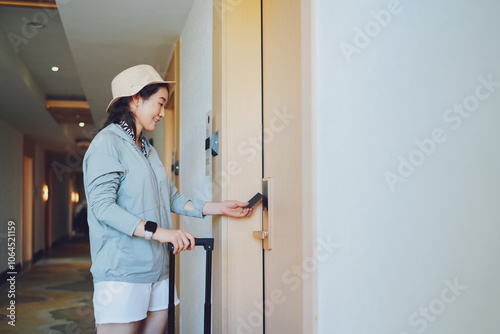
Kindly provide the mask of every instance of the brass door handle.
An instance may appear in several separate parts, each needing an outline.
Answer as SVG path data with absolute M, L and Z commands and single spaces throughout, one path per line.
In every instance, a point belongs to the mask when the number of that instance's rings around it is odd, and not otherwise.
M 263 240 L 268 236 L 268 232 L 266 231 L 253 231 L 253 237 L 258 239 Z
M 263 179 L 262 191 L 263 195 L 263 229 L 262 231 L 252 231 L 253 237 L 259 239 L 263 241 L 263 249 L 270 251 L 272 248 L 272 226 L 273 220 L 271 215 L 272 213 L 272 208 L 271 185 L 271 178 L 268 177 Z

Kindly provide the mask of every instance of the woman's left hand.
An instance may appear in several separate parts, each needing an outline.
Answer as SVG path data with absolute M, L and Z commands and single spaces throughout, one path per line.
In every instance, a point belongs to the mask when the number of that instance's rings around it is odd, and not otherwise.
M 247 209 L 249 208 L 244 208 L 248 205 L 248 201 L 247 203 L 241 202 L 234 200 L 225 200 L 227 201 L 220 202 L 221 208 L 220 206 L 221 213 L 222 215 L 226 215 L 226 216 L 239 218 L 249 216 L 253 210 L 253 208 Z
M 223 215 L 231 217 L 240 218 L 248 216 L 253 212 L 253 208 L 245 208 L 249 203 L 241 202 L 234 200 L 227 200 L 222 202 L 207 202 L 204 207 L 202 211 L 204 215 Z

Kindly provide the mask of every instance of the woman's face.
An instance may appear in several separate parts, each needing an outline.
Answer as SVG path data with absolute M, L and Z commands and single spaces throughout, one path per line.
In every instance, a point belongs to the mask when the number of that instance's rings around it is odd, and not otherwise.
M 157 125 L 165 114 L 165 109 L 168 98 L 168 90 L 164 87 L 160 87 L 156 93 L 150 96 L 148 100 L 143 100 L 138 93 L 132 97 L 131 106 L 131 110 L 135 116 L 136 128 L 138 135 L 144 129 L 148 131 L 154 131 Z

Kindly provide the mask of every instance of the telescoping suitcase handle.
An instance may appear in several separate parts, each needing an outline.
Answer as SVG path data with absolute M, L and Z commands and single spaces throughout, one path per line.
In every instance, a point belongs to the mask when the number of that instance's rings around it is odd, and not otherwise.
M 203 246 L 206 252 L 206 277 L 205 294 L 204 317 L 204 334 L 210 334 L 211 330 L 211 288 L 212 266 L 212 252 L 214 245 L 214 238 L 195 238 L 195 246 Z M 172 243 L 168 243 L 169 259 L 169 292 L 168 315 L 168 319 L 167 334 L 175 334 L 175 316 L 174 293 L 175 267 L 175 256 L 173 253 L 174 247 Z

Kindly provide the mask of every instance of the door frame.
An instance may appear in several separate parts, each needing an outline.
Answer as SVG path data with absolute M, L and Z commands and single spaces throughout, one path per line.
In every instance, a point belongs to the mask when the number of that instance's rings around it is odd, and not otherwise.
M 315 203 L 317 203 L 316 196 L 316 175 L 317 147 L 313 144 L 317 141 L 316 120 L 316 105 L 315 100 L 316 84 L 316 36 L 317 32 L 315 28 L 316 16 L 316 0 L 301 0 L 301 60 L 302 86 L 301 90 L 302 98 L 301 105 L 302 123 L 302 204 L 302 221 L 307 223 L 302 225 L 302 253 L 303 259 L 315 257 L 317 245 L 317 220 Z M 317 323 L 318 317 L 318 296 L 317 287 L 318 275 L 317 271 L 313 271 L 310 278 L 302 285 L 303 301 L 302 309 L 303 321 L 302 333 L 318 333 Z
M 175 81 L 173 92 L 169 92 L 169 99 L 165 113 L 163 129 L 163 162 L 169 178 L 177 189 L 180 189 L 180 177 L 173 175 L 172 166 L 175 162 L 180 160 L 180 127 L 181 75 L 181 37 L 179 37 L 175 46 L 164 80 Z M 179 289 L 182 283 L 180 275 L 181 273 L 181 261 L 176 261 L 175 266 L 175 281 L 178 282 Z M 180 216 L 172 213 L 173 229 L 180 229 Z M 176 319 L 176 323 L 180 325 L 180 319 L 182 306 L 182 302 L 178 307 L 179 311 L 175 313 Z M 180 333 L 180 326 L 176 326 L 176 333 Z M 175 157 L 172 159 L 172 149 L 175 149 Z M 178 297 L 182 299 L 180 288 L 178 291 Z
M 242 139 L 234 132 L 252 130 L 261 130 L 262 126 L 244 118 L 256 110 L 262 114 L 261 39 L 260 14 L 261 0 L 213 0 L 213 132 L 219 131 L 220 145 L 220 155 L 213 160 L 213 201 L 235 198 L 245 200 L 255 193 L 253 187 L 261 183 L 262 161 L 260 156 L 257 166 L 242 159 L 238 149 Z M 254 300 L 255 291 L 263 289 L 262 282 L 247 286 L 245 278 L 240 282 L 237 272 L 253 271 L 253 277 L 262 276 L 262 262 L 255 263 L 254 259 L 262 250 L 261 243 L 251 237 L 252 230 L 260 230 L 262 226 L 262 206 L 258 206 L 250 219 L 243 224 L 226 217 L 213 217 L 213 234 L 215 241 L 213 260 L 213 333 L 237 333 L 238 316 L 255 310 L 255 305 L 246 305 L 245 300 Z M 315 134 L 314 78 L 316 74 L 316 66 L 313 62 L 316 32 L 314 27 L 316 0 L 299 0 L 301 8 L 300 23 L 301 40 L 302 92 L 301 109 L 302 179 L 297 181 L 302 183 L 302 222 L 308 222 L 302 224 L 302 258 L 314 257 L 316 248 L 316 217 L 314 208 L 316 149 L 313 145 Z M 302 285 L 303 302 L 302 309 L 302 333 L 317 333 L 317 272 L 313 272 Z M 248 50 L 249 46 L 260 53 L 258 57 Z M 241 177 L 237 167 L 244 168 L 245 177 Z M 255 333 L 263 332 L 263 327 L 251 329 Z M 241 247 L 248 247 L 252 250 L 242 251 Z M 245 295 L 250 295 L 251 299 L 244 299 Z M 230 182 L 223 180 L 230 177 Z

